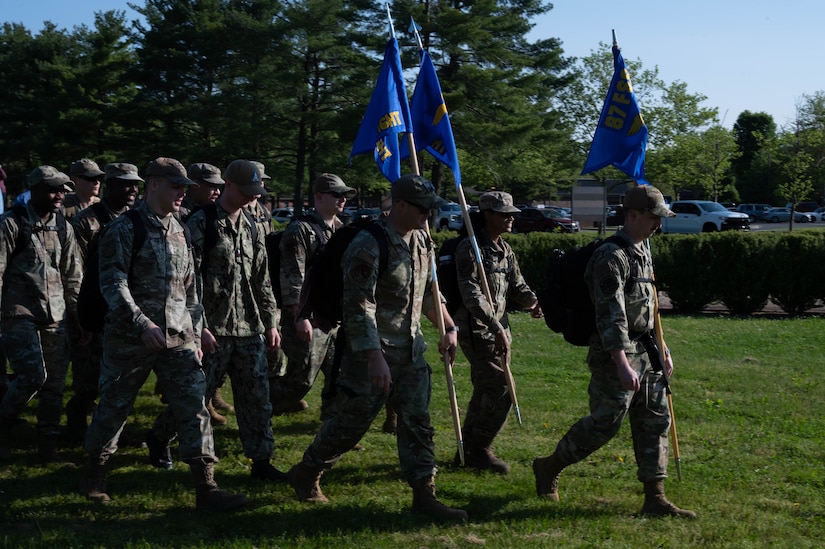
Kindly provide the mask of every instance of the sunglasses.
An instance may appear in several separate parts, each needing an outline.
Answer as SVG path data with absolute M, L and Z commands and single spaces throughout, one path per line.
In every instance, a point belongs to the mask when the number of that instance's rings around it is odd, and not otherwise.
M 346 198 L 345 194 L 344 192 L 336 191 L 327 191 L 320 194 L 327 194 L 332 196 L 337 199 Z

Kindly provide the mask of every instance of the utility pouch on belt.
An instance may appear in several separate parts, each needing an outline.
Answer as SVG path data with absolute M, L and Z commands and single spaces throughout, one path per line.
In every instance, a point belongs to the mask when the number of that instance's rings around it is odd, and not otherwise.
M 657 373 L 664 371 L 664 359 L 660 348 L 652 330 L 642 332 L 630 332 L 631 339 L 642 344 L 650 359 L 652 370 Z

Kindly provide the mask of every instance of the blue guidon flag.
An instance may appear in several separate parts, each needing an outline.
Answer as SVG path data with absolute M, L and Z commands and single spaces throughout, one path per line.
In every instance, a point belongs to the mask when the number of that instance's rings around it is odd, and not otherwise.
M 590 173 L 611 165 L 619 169 L 641 185 L 648 184 L 644 177 L 644 165 L 648 136 L 648 130 L 642 117 L 620 49 L 615 44 L 612 49 L 614 60 L 614 75 L 606 97 L 599 121 L 582 174 Z
M 461 184 L 461 178 L 455 142 L 450 120 L 446 105 L 444 101 L 435 68 L 427 51 L 421 49 L 421 63 L 410 107 L 417 150 L 425 149 L 436 159 L 452 170 L 457 189 Z M 409 154 L 406 141 L 402 145 L 402 157 L 406 158 Z
M 401 174 L 399 144 L 399 135 L 411 131 L 408 121 L 410 120 L 409 105 L 407 100 L 397 39 L 393 36 L 387 44 L 380 74 L 366 112 L 350 154 L 350 160 L 355 155 L 373 152 L 376 163 L 382 174 L 391 182 L 397 181 Z

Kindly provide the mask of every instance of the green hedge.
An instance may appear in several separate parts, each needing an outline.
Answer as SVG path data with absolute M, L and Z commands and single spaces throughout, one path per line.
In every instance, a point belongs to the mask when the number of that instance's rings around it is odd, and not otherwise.
M 675 308 L 683 312 L 696 312 L 715 302 L 721 302 L 734 314 L 748 315 L 761 310 L 770 298 L 789 314 L 801 314 L 825 301 L 825 230 L 801 230 L 794 232 L 739 232 L 705 233 L 693 235 L 656 235 L 650 240 L 656 271 L 658 288 L 666 294 Z M 516 254 L 524 277 L 535 291 L 542 288 L 545 267 L 554 247 L 567 249 L 587 243 L 595 234 L 589 232 L 576 234 L 538 233 L 504 235 Z M 432 233 L 437 247 L 456 232 Z

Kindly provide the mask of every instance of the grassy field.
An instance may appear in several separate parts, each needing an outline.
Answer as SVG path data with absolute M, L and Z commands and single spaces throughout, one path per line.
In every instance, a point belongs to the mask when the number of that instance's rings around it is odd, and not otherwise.
M 246 510 L 230 515 L 196 513 L 187 467 L 179 462 L 171 472 L 151 468 L 138 442 L 161 407 L 148 382 L 124 431 L 124 445 L 113 459 L 108 490 L 114 501 L 105 507 L 90 503 L 76 492 L 81 470 L 68 465 L 34 466 L 34 450 L 17 449 L 13 463 L 0 466 L 0 547 L 552 547 L 821 547 L 825 526 L 825 416 L 820 400 L 825 396 L 822 353 L 825 348 L 825 327 L 821 318 L 733 318 L 721 316 L 665 316 L 663 325 L 677 365 L 673 385 L 684 480 L 677 481 L 673 461 L 666 491 L 672 501 L 699 514 L 698 521 L 636 518 L 642 502 L 641 485 L 636 479 L 628 425 L 609 445 L 562 474 L 559 504 L 536 498 L 531 463 L 534 457 L 548 454 L 569 426 L 587 411 L 585 350 L 567 345 L 541 322 L 520 314 L 513 317 L 515 335 L 513 364 L 523 421 L 521 428 L 513 417 L 495 444 L 497 453 L 512 464 L 512 473 L 505 477 L 453 469 L 454 441 L 447 404 L 443 369 L 431 349 L 434 388 L 432 409 L 440 471 L 436 483 L 443 502 L 466 509 L 471 517 L 467 525 L 438 526 L 410 513 L 411 491 L 399 474 L 393 437 L 381 433 L 379 419 L 363 440 L 365 451 L 349 453 L 321 482 L 331 504 L 317 507 L 299 503 L 287 485 L 268 486 L 249 479 L 249 462 L 242 456 L 233 415 L 228 426 L 216 428 L 218 482 L 226 489 L 245 492 L 253 502 Z M 311 411 L 274 419 L 276 446 L 274 463 L 283 470 L 298 461 L 317 429 L 318 392 L 309 394 Z M 454 371 L 460 404 L 465 406 L 470 392 L 469 371 L 462 356 Z M 32 406 L 18 434 L 33 442 Z M 63 454 L 80 465 L 84 461 L 80 449 L 69 449 Z

